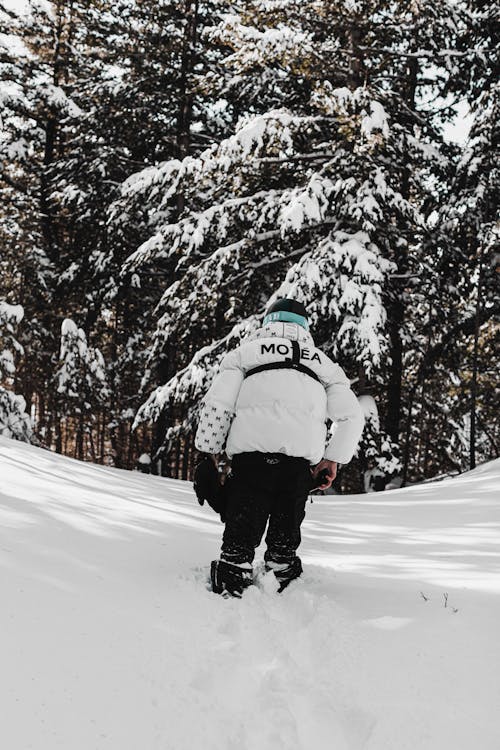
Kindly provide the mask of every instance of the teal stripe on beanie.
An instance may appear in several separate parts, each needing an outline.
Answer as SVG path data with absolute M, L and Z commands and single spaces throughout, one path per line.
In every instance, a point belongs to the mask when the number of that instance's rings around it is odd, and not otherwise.
M 272 312 L 265 316 L 263 322 L 265 324 L 272 322 L 288 322 L 295 323 L 299 325 L 308 331 L 309 329 L 309 325 L 308 320 L 304 317 L 295 313 L 287 311 L 282 310 L 280 311 Z

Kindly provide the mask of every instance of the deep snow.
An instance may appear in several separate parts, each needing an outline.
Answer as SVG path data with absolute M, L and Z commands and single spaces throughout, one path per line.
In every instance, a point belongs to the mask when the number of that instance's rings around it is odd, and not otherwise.
M 273 577 L 265 577 L 239 601 L 219 598 L 204 588 L 207 565 L 217 554 L 222 527 L 207 508 L 198 508 L 190 484 L 83 464 L 0 437 L 0 747 L 4 750 L 361 750 L 492 750 L 500 749 L 500 637 L 500 459 L 459 478 L 387 493 L 316 500 L 308 509 L 302 552 L 306 575 L 277 596 Z

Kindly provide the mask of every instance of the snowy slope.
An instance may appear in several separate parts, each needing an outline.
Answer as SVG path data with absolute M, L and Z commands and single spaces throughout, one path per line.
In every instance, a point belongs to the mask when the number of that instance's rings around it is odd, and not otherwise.
M 375 495 L 316 500 L 308 509 L 302 553 L 307 572 L 282 595 L 275 595 L 272 577 L 247 592 L 241 601 L 218 598 L 203 587 L 207 563 L 217 555 L 221 526 L 207 509 L 198 507 L 189 484 L 83 464 L 0 438 L 0 747 L 4 750 L 469 750 L 500 749 L 500 636 L 500 460 L 454 480 Z

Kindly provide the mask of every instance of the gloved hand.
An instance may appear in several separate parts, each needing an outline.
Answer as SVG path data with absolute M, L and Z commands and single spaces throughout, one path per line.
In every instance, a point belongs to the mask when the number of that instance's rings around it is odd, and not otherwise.
M 204 455 L 194 469 L 193 485 L 199 504 L 203 505 L 205 500 L 215 512 L 220 514 L 222 520 L 224 523 L 226 504 L 226 487 L 222 484 L 216 462 L 212 455 Z
M 325 490 L 330 487 L 336 476 L 337 472 L 337 463 L 323 458 L 314 468 L 312 472 L 313 479 L 322 482 L 315 489 Z
M 225 484 L 231 471 L 231 462 L 228 458 L 224 452 L 217 454 L 207 454 L 210 458 L 214 464 L 218 472 L 220 482 L 223 486 Z

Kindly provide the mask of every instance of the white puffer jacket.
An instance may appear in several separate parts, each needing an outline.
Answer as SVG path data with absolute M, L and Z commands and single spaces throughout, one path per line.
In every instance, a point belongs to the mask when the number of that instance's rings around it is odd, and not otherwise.
M 356 449 L 363 430 L 364 420 L 363 412 L 343 370 L 316 347 L 310 334 L 295 323 L 272 322 L 261 328 L 225 357 L 221 364 L 220 371 L 205 397 L 195 441 L 199 451 L 216 454 L 225 449 L 229 458 L 238 453 L 257 451 L 269 453 L 279 453 L 306 458 L 314 465 L 324 458 L 344 464 L 350 461 Z M 249 371 L 259 367 L 289 360 L 295 361 L 296 369 L 264 369 L 248 375 Z M 329 417 L 335 423 L 336 428 L 325 449 L 327 433 L 326 421 Z M 317 379 L 298 368 L 304 367 L 310 369 Z

